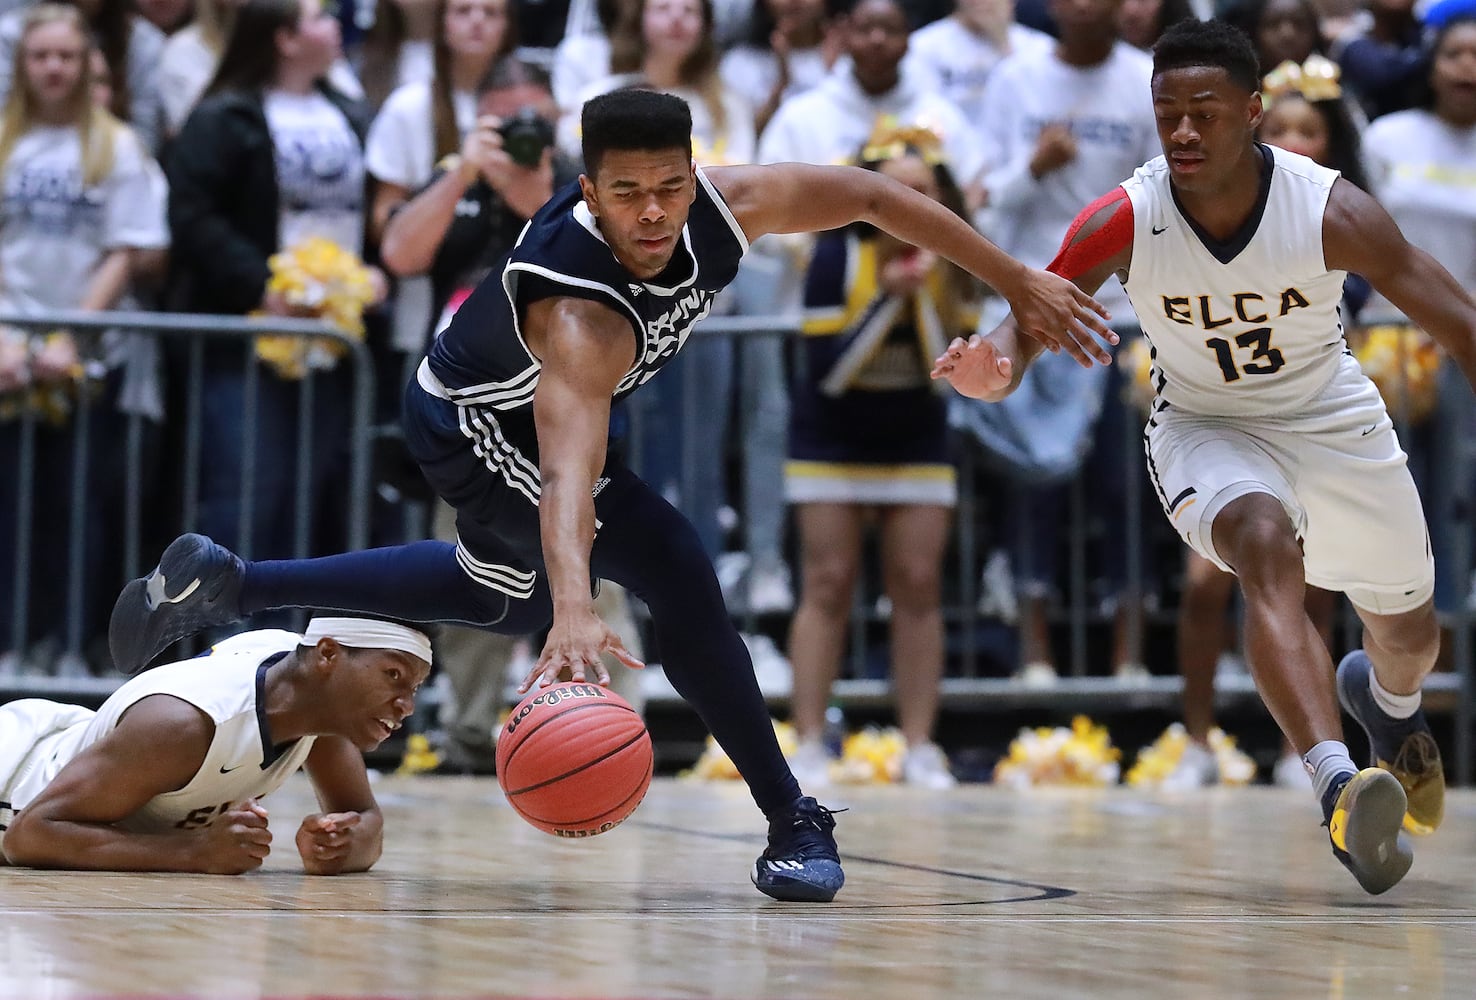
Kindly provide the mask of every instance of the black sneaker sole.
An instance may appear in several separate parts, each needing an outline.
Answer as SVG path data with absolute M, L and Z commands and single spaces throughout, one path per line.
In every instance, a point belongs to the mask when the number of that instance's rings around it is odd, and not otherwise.
M 147 575 L 126 585 L 115 603 L 109 625 L 109 646 L 116 668 L 127 675 L 137 674 L 170 645 L 203 629 L 237 620 L 234 614 L 221 614 L 215 605 L 229 582 L 229 574 L 223 574 L 208 584 L 209 590 L 199 592 L 206 585 L 200 580 L 196 566 L 202 554 L 216 545 L 203 535 L 187 534 L 175 539 L 165 550 L 157 567 Z M 184 598 L 189 604 L 174 604 Z
M 845 878 L 839 864 L 831 862 L 834 867 L 834 874 L 813 881 L 791 880 L 761 884 L 757 863 L 751 873 L 751 880 L 759 891 L 777 900 L 789 902 L 831 902 L 844 884 Z

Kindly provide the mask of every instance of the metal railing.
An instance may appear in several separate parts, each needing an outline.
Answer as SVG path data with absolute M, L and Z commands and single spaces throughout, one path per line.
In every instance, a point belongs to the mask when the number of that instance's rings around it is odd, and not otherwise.
M 341 344 L 352 373 L 347 472 L 345 537 L 351 548 L 364 548 L 369 541 L 370 437 L 374 415 L 374 365 L 364 342 L 320 321 L 277 317 L 260 318 L 180 313 L 53 311 L 29 314 L 0 313 L 0 325 L 26 330 L 140 334 L 160 342 L 184 341 L 184 413 L 166 413 L 165 420 L 184 422 L 179 531 L 193 530 L 199 522 L 202 465 L 212 457 L 202 454 L 206 342 L 238 344 L 243 359 L 244 401 L 241 417 L 242 477 L 238 545 L 243 555 L 251 554 L 257 422 L 261 374 L 254 350 L 255 338 L 270 334 Z M 14 532 L 16 565 L 0 569 L 10 574 L 14 588 L 10 608 L 0 608 L 10 618 L 12 650 L 26 648 L 31 601 L 55 598 L 31 593 L 30 540 L 38 502 L 66 502 L 69 510 L 63 651 L 77 657 L 86 639 L 82 617 L 87 537 L 85 524 L 92 495 L 89 466 L 91 414 L 98 403 L 90 392 L 77 393 L 71 419 L 72 469 L 70 497 L 35 497 L 38 416 L 27 406 L 17 414 L 20 460 L 9 488 L 16 492 L 17 522 L 0 529 Z M 143 439 L 146 416 L 138 412 L 125 413 L 122 548 L 123 581 L 143 573 L 144 487 Z M 291 458 L 296 477 L 293 517 L 294 556 L 307 556 L 312 504 L 309 471 L 313 458 L 310 434 L 317 381 L 311 372 L 300 382 L 297 447 Z M 25 690 L 28 678 L 21 677 L 6 686 Z M 40 683 L 40 690 L 56 691 L 56 683 Z
M 0 315 L 0 324 L 37 330 L 130 331 L 165 341 L 184 340 L 183 413 L 166 414 L 166 420 L 183 421 L 182 492 L 178 530 L 192 530 L 198 520 L 201 464 L 211 458 L 201 454 L 206 342 L 235 342 L 242 350 L 246 383 L 243 415 L 241 548 L 250 556 L 256 396 L 260 374 L 251 348 L 255 337 L 272 334 L 329 339 L 343 345 L 353 378 L 346 505 L 348 547 L 364 548 L 369 542 L 372 489 L 370 447 L 375 421 L 373 360 L 363 342 L 316 321 L 179 314 L 58 312 L 39 315 Z M 959 706 L 1079 705 L 1114 701 L 1124 707 L 1173 707 L 1180 693 L 1177 676 L 1157 676 L 1140 685 L 1122 685 L 1091 671 L 1089 632 L 1099 621 L 1088 595 L 1086 486 L 1080 476 L 1071 485 L 1066 536 L 1067 568 L 1058 626 L 1069 637 L 1066 676 L 1053 689 L 1026 691 L 1009 679 L 987 675 L 971 629 L 978 619 L 979 584 L 984 555 L 978 530 L 983 471 L 977 447 L 970 442 L 960 449 L 959 494 L 945 595 L 945 622 L 963 635 L 943 683 L 944 700 Z M 19 496 L 16 523 L 0 530 L 14 532 L 18 565 L 2 568 L 16 584 L 11 607 L 0 610 L 11 617 L 13 645 L 24 645 L 29 601 L 53 597 L 30 593 L 28 546 L 35 504 L 61 500 L 32 497 L 37 421 L 28 411 L 20 416 L 21 458 L 12 486 Z M 1154 504 L 1142 502 L 1141 426 L 1127 419 L 1122 482 L 1131 516 L 1120 528 L 1125 534 L 1124 594 L 1131 599 L 1145 594 L 1146 519 L 1159 516 Z M 85 638 L 80 616 L 87 478 L 87 419 L 73 420 L 74 467 L 68 552 L 66 650 L 77 652 Z M 1450 616 L 1456 672 L 1451 678 L 1432 677 L 1432 686 L 1454 695 L 1456 778 L 1469 782 L 1472 752 L 1471 617 L 1464 600 Z M 144 571 L 143 530 L 153 512 L 143 509 L 142 415 L 126 416 L 123 521 L 124 580 Z M 1476 435 L 1461 434 L 1454 458 L 1464 465 L 1449 480 L 1466 484 L 1464 493 L 1432 500 L 1450 507 L 1450 536 L 1436 539 L 1437 557 L 1448 559 L 1457 580 L 1470 580 L 1472 535 L 1470 483 L 1476 475 Z M 307 555 L 311 497 L 307 470 L 313 459 L 307 424 L 313 405 L 313 378 L 307 378 L 300 393 L 294 507 L 294 556 Z M 876 618 L 871 594 L 856 606 L 847 668 L 838 689 L 858 703 L 878 702 L 886 696 L 886 683 L 861 676 L 869 645 L 868 626 Z M 699 338 L 779 337 L 794 342 L 795 322 L 775 317 L 709 317 L 693 335 Z M 118 679 L 30 676 L 9 678 L 2 686 L 9 692 L 55 695 L 112 690 Z M 683 395 L 682 492 L 691 491 L 697 463 L 722 458 L 697 454 L 689 429 L 706 417 L 707 397 L 692 391 Z M 1244 678 L 1217 684 L 1222 696 L 1252 698 L 1255 688 Z M 738 406 L 731 441 L 742 441 L 754 414 Z M 703 373 L 688 365 L 683 378 L 700 379 Z M 739 608 L 751 630 L 756 621 Z
M 965 637 L 947 666 L 941 692 L 945 703 L 961 707 L 1043 705 L 1066 707 L 1112 704 L 1125 708 L 1176 709 L 1181 690 L 1180 677 L 1158 675 L 1143 683 L 1125 684 L 1091 670 L 1090 632 L 1100 622 L 1090 598 L 1086 533 L 1089 485 L 1080 473 L 1069 484 L 1066 574 L 1057 625 L 1068 637 L 1065 676 L 1049 689 L 1025 689 L 1018 681 L 984 674 L 978 648 L 968 637 L 969 626 L 978 619 L 979 580 L 984 558 L 978 530 L 981 482 L 990 474 L 981 463 L 979 447 L 969 440 L 959 449 L 958 500 L 951 550 L 952 578 L 945 581 L 944 619 L 949 630 L 965 629 Z M 1458 434 L 1453 459 L 1458 465 L 1445 480 L 1458 486 L 1453 493 L 1426 498 L 1427 508 L 1443 504 L 1449 512 L 1447 536 L 1434 539 L 1437 560 L 1444 560 L 1461 586 L 1462 598 L 1441 620 L 1450 629 L 1453 674 L 1431 674 L 1425 685 L 1439 707 L 1449 707 L 1453 718 L 1453 779 L 1469 784 L 1473 771 L 1472 614 L 1463 593 L 1472 576 L 1473 513 L 1476 509 L 1476 434 L 1438 427 L 1435 434 Z M 1138 610 L 1148 590 L 1145 557 L 1150 532 L 1146 519 L 1162 517 L 1157 505 L 1143 495 L 1142 420 L 1124 419 L 1122 488 L 1125 508 L 1133 514 L 1120 526 L 1125 536 L 1121 598 Z M 888 682 L 864 678 L 862 667 L 869 652 L 868 627 L 878 586 L 863 579 L 853 619 L 847 658 L 835 690 L 839 701 L 873 706 L 889 699 Z M 693 338 L 781 337 L 792 340 L 798 332 L 797 321 L 781 317 L 734 316 L 706 318 L 694 331 Z M 1243 677 L 1216 678 L 1217 701 L 1255 700 L 1254 681 Z M 683 428 L 709 417 L 703 406 L 724 403 L 697 392 L 683 392 Z M 682 492 L 689 496 L 695 462 L 715 460 L 684 446 Z M 1392 413 L 1401 441 L 1410 446 L 1408 411 Z M 1345 601 L 1343 633 L 1356 643 L 1358 622 Z M 752 414 L 738 406 L 735 440 L 741 440 Z M 734 611 L 751 631 L 759 623 L 739 605 Z M 682 377 L 701 380 L 703 373 L 688 365 Z M 1141 634 L 1147 625 L 1141 618 L 1128 624 Z M 1158 624 L 1172 629 L 1172 619 L 1161 615 Z

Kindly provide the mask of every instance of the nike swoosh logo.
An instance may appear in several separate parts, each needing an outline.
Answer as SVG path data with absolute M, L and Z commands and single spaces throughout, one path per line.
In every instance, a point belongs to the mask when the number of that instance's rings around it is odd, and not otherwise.
M 1166 231 L 1166 226 L 1161 227 L 1153 227 L 1151 230 L 1152 235 L 1159 235 Z
M 199 587 L 202 581 L 196 577 L 179 595 L 171 598 L 167 594 L 167 580 L 162 573 L 156 570 L 148 579 L 146 585 L 146 595 L 150 610 L 157 610 L 162 604 L 178 604 L 188 599 Z
M 1361 436 L 1367 436 L 1374 431 L 1377 427 L 1377 425 L 1373 425 L 1361 432 Z
M 245 765 L 238 765 L 231 768 L 227 768 L 223 766 L 219 769 L 221 774 L 228 774 L 243 767 Z

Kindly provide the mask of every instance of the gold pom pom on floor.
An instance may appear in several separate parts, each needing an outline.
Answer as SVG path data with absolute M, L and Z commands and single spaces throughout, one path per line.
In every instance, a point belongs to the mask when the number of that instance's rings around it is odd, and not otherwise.
M 1095 724 L 1086 716 L 1076 716 L 1069 727 L 1023 729 L 1010 746 L 1008 756 L 995 767 L 994 780 L 996 784 L 1017 788 L 1053 786 L 1101 787 L 1117 784 L 1119 778 L 1121 751 L 1113 747 L 1106 727 Z
M 1132 787 L 1152 789 L 1161 786 L 1177 767 L 1190 738 L 1183 725 L 1176 722 L 1171 725 L 1151 744 L 1141 750 L 1125 778 L 1127 784 Z M 1235 739 L 1216 726 L 1210 731 L 1208 742 L 1218 765 L 1221 785 L 1247 785 L 1256 777 L 1256 766 L 1253 760 L 1237 747 Z

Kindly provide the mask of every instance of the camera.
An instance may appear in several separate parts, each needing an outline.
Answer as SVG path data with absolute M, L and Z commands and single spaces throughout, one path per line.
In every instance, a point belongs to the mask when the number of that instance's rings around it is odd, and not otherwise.
M 525 168 L 538 167 L 545 149 L 553 145 L 555 136 L 553 125 L 538 113 L 533 107 L 525 106 L 503 121 L 499 129 L 503 148 L 514 162 Z

